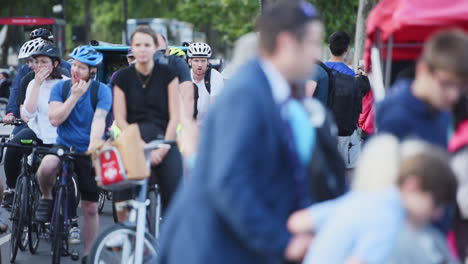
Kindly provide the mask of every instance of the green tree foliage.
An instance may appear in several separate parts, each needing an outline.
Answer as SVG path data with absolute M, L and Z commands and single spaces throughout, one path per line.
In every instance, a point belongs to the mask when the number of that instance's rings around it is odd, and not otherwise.
M 195 30 L 207 33 L 210 42 L 217 46 L 229 46 L 241 35 L 253 30 L 254 21 L 260 10 L 260 1 L 256 0 L 128 0 L 128 18 L 153 18 L 157 17 L 174 18 L 183 21 L 187 21 L 194 24 Z M 110 42 L 118 43 L 122 42 L 122 31 L 125 24 L 123 10 L 123 0 L 91 0 L 91 14 L 92 20 L 91 33 L 91 39 L 97 39 Z M 317 7 L 323 19 L 326 29 L 326 36 L 337 30 L 344 30 L 354 37 L 356 18 L 358 7 L 358 0 L 309 0 Z M 11 13 L 17 16 L 29 15 L 38 16 L 58 16 L 52 13 L 52 6 L 62 0 L 49 1 L 45 0 L 6 0 L 7 4 L 5 8 L 0 9 L 0 14 L 7 17 Z M 72 48 L 78 44 L 71 41 L 71 26 L 84 25 L 84 8 L 83 1 L 74 1 L 66 0 L 67 36 L 68 48 Z M 269 3 L 276 0 L 268 0 Z
M 325 39 L 332 33 L 336 31 L 341 30 L 346 32 L 350 35 L 352 39 L 354 38 L 356 23 L 358 8 L 359 4 L 359 0 L 310 0 L 310 2 L 314 4 L 318 10 L 323 21 L 325 26 Z
M 205 29 L 212 29 L 218 32 L 219 40 L 222 44 L 230 44 L 235 40 L 244 34 L 253 30 L 253 23 L 260 10 L 258 1 L 248 0 L 218 0 L 214 1 L 194 0 L 186 0 L 179 3 L 174 14 L 178 19 L 187 21 L 194 24 L 196 30 L 201 31 Z

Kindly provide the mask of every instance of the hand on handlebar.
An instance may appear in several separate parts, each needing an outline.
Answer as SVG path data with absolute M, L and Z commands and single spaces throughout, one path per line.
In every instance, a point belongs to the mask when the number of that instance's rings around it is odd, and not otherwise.
M 164 158 L 167 154 L 169 150 L 167 149 L 156 149 L 151 152 L 151 164 L 152 166 L 156 166 L 160 164 L 161 164 L 164 159 Z
M 106 142 L 100 138 L 95 138 L 97 139 L 91 139 L 90 142 L 87 152 L 88 153 L 93 153 L 100 149 L 104 144 Z
M 3 118 L 3 122 L 9 124 L 14 123 L 12 122 L 16 119 L 14 115 L 5 115 Z

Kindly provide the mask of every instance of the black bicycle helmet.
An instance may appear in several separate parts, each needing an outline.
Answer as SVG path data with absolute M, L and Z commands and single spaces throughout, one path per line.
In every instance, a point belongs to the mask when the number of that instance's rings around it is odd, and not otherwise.
M 41 38 L 45 40 L 53 42 L 54 40 L 54 38 L 52 34 L 49 30 L 43 28 L 39 28 L 34 30 L 30 33 L 30 39 L 33 40 L 31 39 Z
M 44 44 L 44 45 L 40 47 L 40 48 L 31 54 L 32 57 L 45 56 L 51 57 L 53 59 L 60 60 L 60 55 L 59 51 L 57 47 L 51 44 Z

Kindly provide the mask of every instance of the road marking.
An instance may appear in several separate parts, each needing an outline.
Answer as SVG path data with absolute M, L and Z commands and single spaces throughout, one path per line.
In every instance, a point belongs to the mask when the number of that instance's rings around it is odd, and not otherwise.
M 11 236 L 11 234 L 8 234 L 6 235 L 1 238 L 0 239 L 0 246 L 6 243 L 10 240 Z

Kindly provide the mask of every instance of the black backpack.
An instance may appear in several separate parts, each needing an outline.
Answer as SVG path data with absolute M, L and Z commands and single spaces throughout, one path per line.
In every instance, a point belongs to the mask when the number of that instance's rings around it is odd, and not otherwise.
M 359 116 L 362 110 L 362 92 L 360 87 L 360 83 L 356 77 L 341 73 L 328 67 L 322 62 L 316 63 L 327 72 L 329 79 L 328 101 L 327 106 L 332 112 L 338 127 L 338 132 L 339 136 L 351 136 L 357 127 Z
M 309 164 L 309 188 L 312 202 L 319 202 L 335 198 L 345 193 L 348 189 L 346 181 L 346 167 L 345 162 L 338 150 L 337 133 L 337 129 L 333 119 L 333 114 L 322 106 L 320 110 L 316 107 L 310 107 L 314 104 L 308 103 L 306 108 L 310 115 L 325 115 L 322 124 L 314 124 L 316 133 L 316 139 L 312 158 Z
M 98 100 L 98 94 L 100 86 L 100 82 L 98 81 L 93 80 L 89 89 L 91 89 L 91 94 L 90 98 L 92 107 L 93 107 L 93 111 L 95 111 L 97 106 Z M 69 94 L 71 89 L 71 80 L 69 79 L 64 82 L 62 92 L 62 97 L 64 103 L 68 97 Z M 112 125 L 113 119 L 112 108 L 107 115 L 106 118 L 106 129 L 108 128 Z
M 205 71 L 204 80 L 206 89 L 210 95 L 211 93 L 211 69 L 212 69 L 211 65 L 209 65 L 206 72 Z M 194 83 L 194 90 L 195 88 L 194 95 L 194 117 L 196 120 L 198 113 L 197 106 L 197 102 L 199 97 L 199 93 L 198 90 L 199 90 L 198 86 Z

